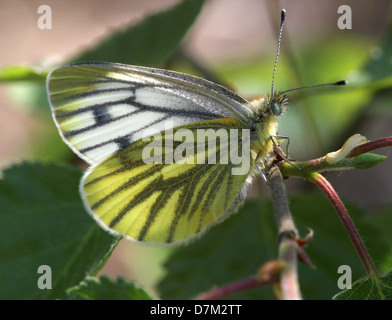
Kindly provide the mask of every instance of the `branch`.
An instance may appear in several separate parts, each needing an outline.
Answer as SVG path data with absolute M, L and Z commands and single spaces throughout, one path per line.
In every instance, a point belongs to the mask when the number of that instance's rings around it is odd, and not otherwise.
M 385 156 L 367 152 L 385 147 L 389 147 L 392 146 L 392 137 L 388 137 L 355 145 L 359 135 L 355 135 L 350 137 L 339 151 L 330 153 L 325 156 L 307 161 L 299 162 L 292 162 L 295 166 L 292 165 L 286 162 L 280 162 L 280 168 L 284 177 L 301 177 L 308 180 L 312 180 L 312 174 L 325 171 L 352 169 L 367 169 L 372 167 L 385 160 Z M 335 154 L 333 159 L 330 155 Z
M 362 144 L 359 145 L 354 148 L 348 156 L 349 157 L 355 157 L 361 154 L 362 154 L 378 149 L 386 147 L 391 147 L 392 145 L 392 137 L 386 137 L 379 139 L 375 140 Z
M 330 183 L 320 174 L 314 174 L 312 182 L 314 183 L 326 194 L 328 198 L 331 202 L 339 216 L 354 246 L 366 271 L 367 275 L 375 274 L 379 276 L 379 274 L 364 244 L 354 224 L 343 203 Z
M 282 271 L 280 275 L 280 285 L 275 286 L 275 295 L 279 298 L 285 300 L 301 300 L 302 298 L 299 287 L 297 272 L 297 256 L 299 247 L 297 242 L 298 238 L 298 233 L 290 212 L 283 179 L 279 167 L 276 165 L 272 165 L 267 172 L 267 177 L 268 183 L 271 189 L 276 216 L 277 220 L 278 230 L 279 258 L 286 263 L 286 267 Z
M 260 269 L 257 277 L 252 277 L 240 280 L 221 287 L 219 287 L 201 295 L 197 296 L 194 300 L 206 300 L 217 299 L 236 293 L 258 287 L 262 287 L 276 283 L 279 277 L 279 273 L 282 271 L 286 264 L 284 262 L 277 260 L 272 260 L 266 262 Z
M 277 165 L 272 165 L 267 169 L 266 176 L 271 190 L 278 228 L 279 260 L 268 261 L 260 269 L 258 277 L 251 277 L 214 289 L 195 298 L 197 300 L 205 300 L 221 298 L 231 294 L 257 287 L 261 287 L 274 284 L 275 296 L 280 299 L 295 300 L 302 299 L 298 283 L 297 258 L 312 267 L 312 263 L 302 248 L 312 237 L 312 232 L 303 240 L 299 238 L 298 233 L 290 212 L 282 175 L 302 177 L 318 185 L 326 194 L 334 206 L 346 229 L 359 255 L 367 274 L 378 274 L 374 264 L 349 215 L 342 202 L 330 184 L 318 171 L 354 168 L 369 168 L 386 159 L 385 157 L 365 152 L 392 145 L 392 137 L 384 138 L 354 146 L 357 136 L 352 136 L 340 150 L 334 153 L 335 160 L 328 159 L 328 155 L 320 158 L 304 162 L 293 162 L 297 167 L 282 161 Z
M 243 279 L 221 287 L 212 290 L 206 293 L 200 295 L 193 300 L 207 300 L 218 299 L 232 294 L 251 289 L 257 287 L 261 287 L 273 284 L 277 279 L 273 277 L 269 279 L 262 280 L 257 277 L 251 277 L 249 278 Z
M 293 176 L 305 178 L 315 184 L 325 193 L 337 212 L 356 250 L 365 269 L 368 275 L 373 274 L 379 275 L 377 270 L 357 230 L 343 203 L 331 185 L 319 172 L 328 170 L 347 169 L 357 168 L 358 169 L 365 169 L 370 168 L 382 161 L 387 157 L 367 152 L 384 147 L 392 146 L 392 137 L 388 137 L 368 142 L 364 137 L 357 134 L 349 138 L 340 150 L 330 153 L 323 157 L 304 162 L 293 162 L 296 167 L 285 162 L 280 162 L 280 169 L 285 176 Z M 302 169 L 298 171 L 297 167 Z
M 257 277 L 252 277 L 240 280 L 212 290 L 196 297 L 195 300 L 206 300 L 222 298 L 222 297 L 257 287 L 261 287 L 269 285 L 274 285 L 275 296 L 280 299 L 291 300 L 298 300 L 302 299 L 298 283 L 297 268 L 297 256 L 306 263 L 310 265 L 312 263 L 300 246 L 305 245 L 309 238 L 302 241 L 298 238 L 298 232 L 293 221 L 289 208 L 283 180 L 278 166 L 274 165 L 268 168 L 267 177 L 268 183 L 271 188 L 278 226 L 279 260 L 275 260 L 267 261 L 260 269 Z

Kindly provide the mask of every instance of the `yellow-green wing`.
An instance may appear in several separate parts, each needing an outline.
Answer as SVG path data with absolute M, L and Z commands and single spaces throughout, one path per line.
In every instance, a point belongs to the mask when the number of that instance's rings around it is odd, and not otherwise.
M 107 229 L 126 236 L 134 240 L 155 243 L 171 243 L 185 240 L 201 232 L 211 225 L 221 220 L 234 210 L 243 199 L 246 191 L 247 180 L 249 173 L 253 168 L 253 161 L 248 153 L 245 161 L 249 161 L 250 169 L 246 173 L 239 175 L 234 174 L 232 169 L 239 166 L 232 163 L 229 155 L 229 161 L 222 161 L 231 143 L 218 138 L 217 148 L 213 149 L 208 145 L 207 141 L 197 141 L 193 146 L 197 150 L 197 144 L 201 143 L 205 145 L 205 153 L 196 153 L 187 159 L 193 159 L 210 156 L 215 152 L 216 164 L 166 163 L 158 163 L 146 164 L 143 153 L 150 141 L 140 140 L 116 153 L 101 164 L 92 167 L 85 175 L 81 183 L 81 192 L 88 211 Z M 242 129 L 243 125 L 238 121 L 231 119 L 218 119 L 191 124 L 178 128 L 174 128 L 173 132 L 164 132 L 161 137 L 155 137 L 155 142 L 170 140 L 175 136 L 177 130 L 185 128 L 190 130 L 196 138 L 197 129 Z M 169 152 L 174 153 L 177 147 L 187 141 L 174 141 L 173 147 L 162 147 L 162 153 Z M 244 141 L 239 130 L 238 149 L 240 150 Z

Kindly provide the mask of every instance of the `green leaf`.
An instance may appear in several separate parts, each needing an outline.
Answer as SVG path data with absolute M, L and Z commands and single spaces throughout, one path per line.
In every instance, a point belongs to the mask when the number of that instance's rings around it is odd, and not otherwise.
M 198 240 L 185 247 L 178 247 L 165 263 L 167 274 L 161 281 L 158 287 L 163 299 L 185 299 L 192 298 L 215 287 L 230 283 L 256 274 L 259 267 L 266 261 L 277 258 L 276 231 L 276 224 L 272 205 L 267 201 L 261 200 L 247 202 L 239 212 L 210 230 Z M 302 293 L 305 299 L 331 299 L 338 289 L 337 281 L 340 276 L 337 272 L 339 265 L 349 265 L 352 269 L 353 279 L 357 279 L 364 275 L 364 271 L 356 252 L 342 225 L 328 200 L 322 196 L 298 196 L 291 199 L 291 209 L 298 228 L 303 236 L 308 232 L 308 228 L 313 229 L 315 234 L 314 238 L 305 249 L 317 268 L 313 269 L 299 263 L 299 280 Z M 387 251 L 387 247 L 378 234 L 376 227 L 365 219 L 365 213 L 357 208 L 350 206 L 349 211 L 362 235 L 368 240 L 367 244 L 376 262 L 382 260 Z M 228 297 L 238 299 L 273 299 L 272 289 L 268 287 L 254 289 Z
M 4 171 L 3 178 L 0 182 L 0 232 L 1 236 L 0 249 L 0 273 L 1 277 L 0 294 L 0 299 L 61 299 L 66 297 L 65 290 L 71 286 L 78 284 L 88 274 L 95 274 L 106 260 L 117 243 L 118 239 L 104 231 L 87 213 L 83 206 L 78 190 L 79 181 L 81 177 L 81 172 L 71 167 L 36 163 L 18 165 Z M 42 264 L 51 267 L 52 279 L 52 289 L 39 289 L 37 284 L 38 280 L 43 274 L 38 273 L 38 269 Z
M 48 72 L 37 67 L 23 66 L 8 66 L 0 69 L 0 82 L 8 82 L 23 81 L 27 81 L 44 82 L 46 78 Z
M 392 48 L 392 23 L 390 23 L 389 28 L 379 46 L 372 49 L 370 56 L 367 62 L 360 73 L 360 77 L 367 81 L 376 81 L 385 78 L 391 78 L 391 72 Z
M 91 277 L 87 277 L 78 285 L 67 290 L 68 298 L 74 300 L 151 300 L 155 299 L 148 291 L 132 281 L 128 281 L 120 277 L 114 281 L 106 276 L 102 276 L 98 279 Z
M 190 299 L 203 292 L 217 286 L 256 274 L 258 268 L 266 259 L 272 259 L 277 251 L 276 242 L 276 235 L 271 205 L 263 200 L 256 202 L 249 202 L 236 214 L 210 230 L 198 240 L 185 247 L 179 247 L 164 265 L 168 275 L 163 278 L 158 287 L 163 299 Z M 254 299 L 262 296 L 272 298 L 271 289 L 265 288 L 258 291 L 252 290 L 244 294 L 235 296 L 235 298 L 243 298 Z
M 127 64 L 151 66 L 158 66 L 168 58 L 176 49 L 184 36 L 193 23 L 202 8 L 204 1 L 194 1 L 186 0 L 168 10 L 150 16 L 136 25 L 132 26 L 125 30 L 113 34 L 106 40 L 101 43 L 95 48 L 84 53 L 75 59 L 77 61 L 98 61 L 119 62 Z
M 371 153 L 366 153 L 358 156 L 353 159 L 353 162 L 354 168 L 361 169 L 366 169 L 371 168 L 383 161 L 387 159 L 387 158 L 388 157 L 377 154 Z
M 334 300 L 392 300 L 392 272 L 382 276 L 373 275 L 359 280 L 354 283 L 353 284 L 351 289 L 346 289 L 334 296 Z

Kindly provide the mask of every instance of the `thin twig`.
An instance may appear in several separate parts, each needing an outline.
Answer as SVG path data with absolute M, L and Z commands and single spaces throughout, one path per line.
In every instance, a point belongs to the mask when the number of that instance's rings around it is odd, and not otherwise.
M 300 300 L 302 299 L 298 281 L 297 260 L 297 250 L 298 246 L 296 240 L 287 238 L 281 240 L 279 247 L 279 258 L 286 262 L 286 267 L 284 271 L 280 275 L 280 292 L 282 300 Z
M 281 299 L 290 300 L 298 300 L 302 299 L 299 288 L 297 272 L 297 256 L 300 249 L 298 243 L 298 232 L 294 223 L 289 209 L 288 202 L 282 177 L 278 165 L 272 165 L 267 171 L 268 182 L 272 192 L 278 226 L 279 260 L 269 261 L 260 268 L 259 277 L 252 277 L 240 280 L 212 290 L 206 293 L 200 295 L 194 300 L 205 300 L 218 299 L 239 292 L 257 287 L 261 287 L 269 285 L 274 285 L 276 297 Z
M 286 300 L 301 300 L 302 298 L 299 287 L 297 271 L 297 263 L 298 233 L 290 212 L 284 184 L 282 176 L 278 166 L 276 165 L 272 165 L 267 172 L 267 177 L 268 183 L 271 189 L 274 207 L 277 220 L 278 230 L 279 256 L 280 259 L 286 262 L 286 266 L 280 275 L 280 286 L 275 286 L 275 295 L 279 298 Z
M 392 145 L 392 137 L 384 137 L 386 138 L 381 138 L 376 140 L 370 141 L 366 143 L 360 145 L 354 148 L 348 156 L 349 157 L 354 157 L 360 154 L 361 154 L 378 149 L 386 147 L 391 147 Z
M 276 278 L 271 278 L 263 280 L 256 277 L 252 277 L 243 279 L 218 288 L 212 290 L 206 293 L 200 295 L 193 300 L 210 300 L 222 298 L 232 294 L 251 289 L 257 287 L 261 287 L 273 284 L 276 280 Z
M 369 153 L 371 151 L 386 147 L 392 147 L 392 136 L 379 139 L 364 143 L 357 146 L 342 160 L 332 163 L 326 161 L 326 156 L 301 162 L 302 161 L 293 161 L 294 166 L 285 162 L 280 162 L 280 167 L 282 174 L 286 177 L 300 177 L 312 181 L 314 173 L 326 171 L 353 169 L 367 169 L 372 167 L 385 160 L 387 157 L 376 154 Z M 359 154 L 360 155 L 364 154 L 368 152 L 368 157 L 360 159 L 362 160 L 357 162 Z M 297 167 L 302 168 L 298 171 Z
M 272 165 L 268 171 L 267 176 L 268 183 L 271 189 L 274 207 L 277 220 L 278 228 L 278 241 L 280 242 L 282 236 L 287 233 L 291 233 L 290 238 L 297 239 L 298 237 L 298 232 L 294 223 L 289 207 L 289 205 L 283 180 L 279 167 L 276 165 Z
M 379 274 L 364 244 L 354 224 L 343 203 L 340 199 L 336 192 L 331 185 L 322 175 L 317 173 L 318 174 L 314 174 L 312 182 L 314 182 L 327 196 L 331 202 L 339 216 L 354 246 L 366 271 L 367 275 L 374 274 Z

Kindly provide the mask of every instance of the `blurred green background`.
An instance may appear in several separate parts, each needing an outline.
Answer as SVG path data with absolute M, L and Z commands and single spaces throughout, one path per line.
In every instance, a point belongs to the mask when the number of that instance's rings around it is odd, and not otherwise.
M 270 89 L 281 9 L 287 9 L 287 19 L 283 33 L 281 52 L 275 80 L 276 89 L 285 90 L 301 86 L 344 80 L 350 81 L 346 87 L 310 89 L 289 94 L 290 106 L 286 114 L 279 119 L 279 134 L 290 136 L 290 156 L 297 160 L 307 160 L 338 149 L 349 136 L 359 132 L 370 140 L 392 135 L 392 1 L 378 0 L 325 1 L 321 0 L 270 1 L 266 0 L 211 0 L 206 2 L 200 14 L 177 50 L 170 53 L 164 62 L 154 58 L 154 44 L 148 42 L 149 32 L 141 36 L 146 38 L 146 48 L 153 48 L 144 54 L 152 57 L 147 64 L 203 76 L 228 86 L 247 99 L 268 93 Z M 0 88 L 0 170 L 25 160 L 36 160 L 66 162 L 85 168 L 84 164 L 61 141 L 51 117 L 42 80 L 39 76 L 42 72 L 71 61 L 118 30 L 141 23 L 145 17 L 165 10 L 180 2 L 173 0 L 126 0 L 45 1 L 52 8 L 52 30 L 40 30 L 37 26 L 39 1 L 0 1 L 0 28 L 2 32 L 0 56 L 1 79 Z M 372 170 L 328 174 L 328 178 L 341 196 L 365 209 L 378 210 L 391 203 L 392 187 L 392 161 L 389 159 Z M 101 272 L 112 276 L 121 275 L 153 288 L 163 274 L 161 263 L 172 249 L 142 246 L 122 240 Z M 141 48 L 132 48 L 132 40 L 123 37 L 124 46 L 113 46 L 108 55 L 113 62 L 126 62 L 130 56 L 135 61 L 145 61 Z M 340 30 L 337 25 L 339 6 L 345 4 L 352 8 L 352 30 Z M 30 81 L 19 81 L 18 77 L 24 72 L 11 66 L 35 66 L 38 76 Z M 313 188 L 308 184 L 291 178 L 287 183 L 291 195 Z M 261 193 L 268 198 L 268 189 L 258 180 L 248 196 L 253 197 Z M 176 22 L 162 30 L 163 38 L 166 31 L 176 33 Z M 390 149 L 380 150 L 383 155 L 390 155 Z

